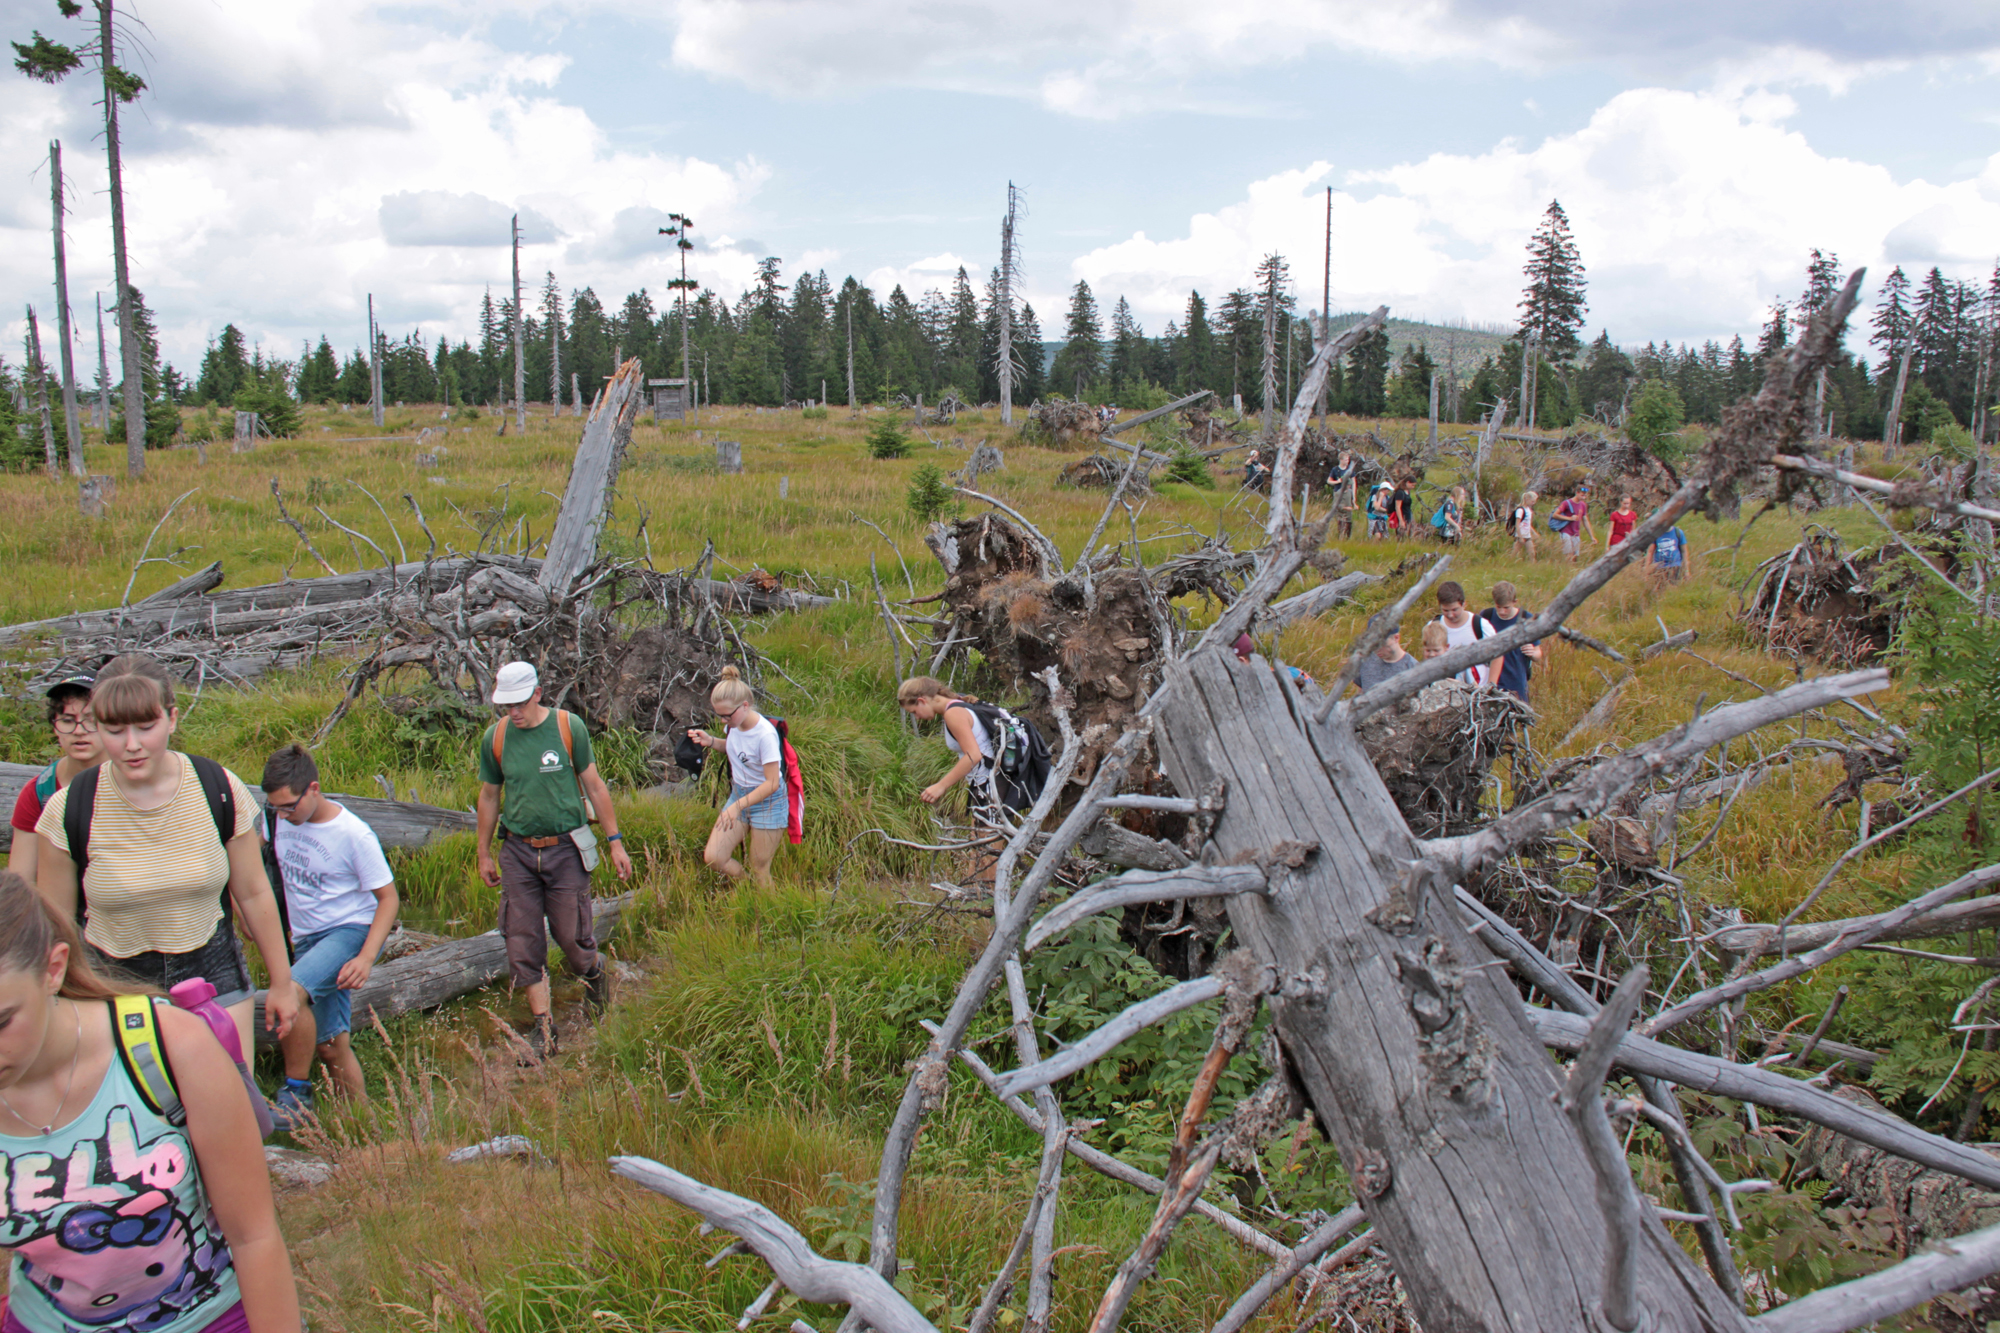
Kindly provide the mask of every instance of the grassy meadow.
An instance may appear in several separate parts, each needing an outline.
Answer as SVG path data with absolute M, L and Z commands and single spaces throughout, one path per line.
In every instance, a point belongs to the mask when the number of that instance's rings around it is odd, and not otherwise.
M 639 871 L 640 903 L 612 947 L 626 966 L 618 1003 L 595 1034 L 571 1029 L 562 1060 L 543 1074 L 517 1072 L 500 1027 L 526 1013 L 498 989 L 357 1039 L 376 1097 L 303 1143 L 339 1164 L 330 1184 L 285 1194 L 281 1207 L 316 1330 L 723 1329 L 769 1280 L 754 1259 L 703 1265 L 727 1241 L 696 1236 L 697 1219 L 607 1174 L 606 1156 L 636 1152 L 769 1204 L 833 1256 L 863 1258 L 874 1155 L 926 1017 L 940 1014 L 986 927 L 983 917 L 932 912 L 924 886 L 954 869 L 866 834 L 920 838 L 933 827 L 915 794 L 949 764 L 942 742 L 902 726 L 883 624 L 868 600 L 871 557 L 892 599 L 929 595 L 943 583 L 904 497 L 917 466 L 961 467 L 965 453 L 918 438 L 908 460 L 871 460 L 862 435 L 883 413 L 817 418 L 777 410 L 709 409 L 698 424 L 637 426 L 605 543 L 664 568 L 687 566 L 713 540 L 719 577 L 756 568 L 847 602 L 814 612 L 752 620 L 745 636 L 776 663 L 769 708 L 789 718 L 809 782 L 807 843 L 781 851 L 774 888 L 730 890 L 700 864 L 713 796 L 662 798 L 631 738 L 606 737 L 600 752 Z M 543 414 L 501 437 L 497 416 L 446 420 L 436 406 L 391 409 L 380 432 L 361 413 L 307 408 L 303 434 L 233 455 L 228 443 L 149 454 L 145 479 L 124 478 L 121 448 L 94 446 L 91 470 L 118 476 L 109 517 L 80 516 L 73 481 L 0 477 L 0 560 L 13 570 L 1 618 L 9 623 L 119 604 L 219 559 L 230 587 L 326 572 L 277 516 L 273 480 L 325 559 L 342 572 L 426 551 L 418 507 L 439 548 L 528 550 L 549 532 L 582 422 Z M 1661 591 L 1630 570 L 1570 622 L 1630 656 L 1630 668 L 1557 641 L 1534 678 L 1541 761 L 1652 736 L 1718 703 L 1796 679 L 1737 628 L 1738 587 L 1760 561 L 1797 541 L 1802 520 L 1780 511 L 1751 528 L 1689 519 L 1695 576 Z M 921 1137 L 904 1232 L 905 1290 L 942 1327 L 963 1326 L 1009 1242 L 1032 1185 L 1039 1142 L 962 1073 Z M 1769 919 L 1797 902 L 1854 838 L 1854 811 L 1829 819 L 1816 805 L 1841 774 L 1829 760 L 1746 792 L 1707 848 L 1680 867 L 1690 899 Z M 463 808 L 476 790 L 468 735 L 413 727 L 370 700 L 349 715 L 319 754 L 327 789 L 376 794 L 378 774 L 404 795 Z M 253 781 L 270 749 L 313 733 L 340 693 L 342 663 L 332 660 L 242 691 L 208 689 L 186 706 L 183 749 L 216 756 Z M 1100 1180 L 1072 1160 L 1060 1198 L 1057 1328 L 1079 1328 L 1152 1214 L 1151 1199 Z M 1137 1331 L 1205 1328 L 1261 1264 L 1199 1219 L 1189 1222 L 1124 1325 Z M 933 435 L 1003 448 L 1007 464 L 979 485 L 1029 516 L 1073 558 L 1105 498 L 1054 484 L 1069 455 L 1022 444 L 989 410 Z M 1066 1106 L 1107 1120 L 1099 1138 L 1144 1158 L 1158 1148 L 1208 1034 L 1197 1022 L 1162 1038 L 1144 1079 L 1065 1089 Z M 476 882 L 469 837 L 395 857 L 409 923 L 454 934 L 491 928 L 494 896 Z M 1216 489 L 1161 484 L 1136 519 L 1147 563 L 1224 528 L 1250 546 L 1263 506 L 1221 474 Z M 1330 1151 L 1285 1139 L 1270 1153 L 1269 1181 L 1216 1184 L 1247 1206 L 1340 1207 L 1349 1196 Z M 1037 995 L 1067 997 L 1079 1022 L 1166 983 L 1133 963 L 1077 953 L 1040 965 Z M 1476 609 L 1495 580 L 1515 581 L 1527 607 L 1545 605 L 1572 572 L 1546 533 L 1540 563 L 1519 563 L 1492 531 L 1472 534 L 1454 563 Z M 1857 861 L 1813 911 L 1827 917 L 1865 910 L 1933 879 L 1931 852 L 1910 843 Z M 1275 650 L 1318 677 L 1331 677 L 1367 614 L 1401 591 L 1394 583 L 1331 616 L 1289 628 Z M 37 762 L 51 751 L 38 702 L 16 691 L 0 704 L 0 758 Z M 534 1138 L 548 1160 L 445 1164 L 448 1150 L 507 1132 Z M 1428 543 L 1339 542 L 1353 567 L 1382 573 Z M 1637 659 L 1664 629 L 1699 631 L 1698 654 Z M 1864 511 L 1814 514 L 1857 546 L 1876 543 Z M 1628 670 L 1609 722 L 1557 744 Z M 716 438 L 742 442 L 743 473 L 716 473 Z M 831 1330 L 838 1312 L 781 1303 L 773 1309 Z M 1280 1300 L 1254 1328 L 1291 1329 L 1302 1315 Z M 1683 847 L 1708 834 L 1713 805 L 1683 821 Z M 973 1031 L 989 1049 L 1008 1026 L 996 1008 Z M 1422 426 L 1367 422 L 1393 441 Z M 578 987 L 559 977 L 559 1003 L 573 1011 Z M 1871 702 L 1893 715 L 1905 705 L 1893 692 Z

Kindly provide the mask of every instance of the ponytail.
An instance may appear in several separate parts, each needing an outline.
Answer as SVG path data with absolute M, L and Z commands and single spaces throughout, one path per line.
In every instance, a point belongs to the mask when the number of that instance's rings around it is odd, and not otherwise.
M 899 706 L 907 706 L 921 699 L 937 697 L 969 702 L 977 702 L 977 696 L 960 694 L 935 677 L 921 676 L 904 680 L 897 688 L 896 699 Z

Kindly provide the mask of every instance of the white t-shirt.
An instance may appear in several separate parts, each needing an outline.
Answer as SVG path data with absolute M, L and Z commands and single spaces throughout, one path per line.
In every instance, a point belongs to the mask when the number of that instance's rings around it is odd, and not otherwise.
M 767 719 L 761 718 L 749 729 L 730 729 L 725 736 L 725 747 L 730 763 L 734 787 L 742 789 L 756 788 L 765 781 L 764 765 L 771 763 L 782 763 L 782 745 L 775 726 Z
M 1534 536 L 1533 519 L 1533 507 L 1517 506 L 1511 516 L 1514 521 L 1514 536 L 1518 539 L 1532 540 Z
M 1453 648 L 1474 642 L 1487 636 L 1488 629 L 1477 615 L 1470 617 L 1463 626 L 1453 627 L 1440 617 L 1438 622 L 1446 627 L 1448 647 Z M 1491 663 L 1479 663 L 1458 674 L 1457 679 L 1476 686 L 1487 683 L 1486 675 Z
M 977 762 L 974 768 L 968 775 L 968 781 L 977 786 L 986 785 L 991 775 L 990 761 L 995 747 L 990 734 L 976 712 L 968 706 L 954 704 L 947 707 L 961 707 L 972 724 L 975 742 L 978 748 Z M 949 727 L 945 726 L 943 730 L 945 743 L 954 754 L 963 754 L 963 749 Z
M 374 831 L 344 806 L 338 815 L 326 822 L 295 825 L 280 817 L 274 835 L 274 848 L 282 872 L 292 935 L 296 939 L 345 925 L 371 925 L 378 904 L 373 892 L 393 883 L 393 875 Z

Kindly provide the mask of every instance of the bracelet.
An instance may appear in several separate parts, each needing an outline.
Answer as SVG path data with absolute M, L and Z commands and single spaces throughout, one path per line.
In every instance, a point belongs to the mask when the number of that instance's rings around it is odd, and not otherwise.
M 623 837 L 622 833 L 614 833 L 606 834 L 605 841 L 609 842 L 622 841 Z

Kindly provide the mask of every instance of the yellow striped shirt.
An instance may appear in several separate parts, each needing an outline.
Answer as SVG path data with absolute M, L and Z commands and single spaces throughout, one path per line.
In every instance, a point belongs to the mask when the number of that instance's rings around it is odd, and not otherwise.
M 108 771 L 100 769 L 88 849 L 85 939 L 110 957 L 125 958 L 149 951 L 185 954 L 210 940 L 222 915 L 221 898 L 229 879 L 229 863 L 197 774 L 189 757 L 175 752 L 169 756 L 180 766 L 180 780 L 173 797 L 158 809 L 142 811 L 131 806 Z M 72 786 L 60 790 L 43 810 L 35 832 L 66 854 L 70 852 L 63 816 Z M 234 797 L 237 835 L 253 830 L 259 807 L 236 774 L 227 774 Z

